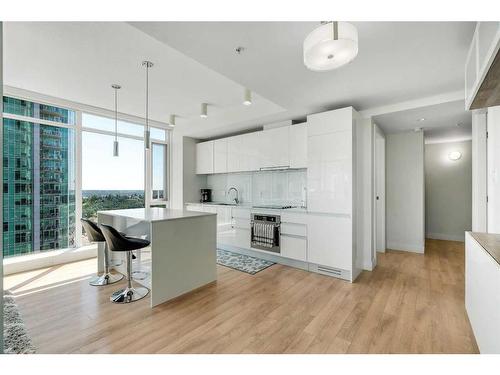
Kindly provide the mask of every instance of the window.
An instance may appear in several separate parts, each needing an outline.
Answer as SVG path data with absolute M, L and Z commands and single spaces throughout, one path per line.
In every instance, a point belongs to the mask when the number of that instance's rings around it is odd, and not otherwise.
M 82 116 L 82 124 L 83 128 L 88 129 L 93 129 L 105 131 L 115 133 L 115 120 L 110 118 L 104 117 L 83 113 Z M 119 134 L 129 135 L 139 137 L 144 137 L 144 127 L 141 125 L 131 123 L 118 120 L 117 125 L 117 129 Z
M 102 210 L 135 208 L 144 207 L 144 145 L 143 141 L 123 137 L 119 137 L 119 157 L 113 157 L 113 136 L 83 131 L 82 136 L 82 216 L 97 221 L 97 211 Z M 82 242 L 87 243 L 84 236 Z
M 50 250 L 56 247 L 66 248 L 75 246 L 75 150 L 74 143 L 75 129 L 49 125 L 43 122 L 58 122 L 65 125 L 73 125 L 75 121 L 75 113 L 69 110 L 13 98 L 3 97 L 4 111 L 3 128 L 4 132 L 3 147 L 4 172 L 3 177 L 3 214 L 5 224 L 3 230 L 3 253 L 4 257 L 36 252 L 46 249 Z M 44 226 L 48 211 L 52 213 L 52 220 L 55 215 L 60 222 L 56 232 L 48 238 L 44 236 L 40 228 Z M 27 117 L 26 121 L 10 118 L 11 114 Z M 52 199 L 59 198 L 58 203 L 54 204 L 47 201 L 48 196 Z
M 152 179 L 152 200 L 166 200 L 167 194 L 166 167 L 167 145 L 163 144 L 156 143 L 152 143 L 152 169 L 151 173 Z

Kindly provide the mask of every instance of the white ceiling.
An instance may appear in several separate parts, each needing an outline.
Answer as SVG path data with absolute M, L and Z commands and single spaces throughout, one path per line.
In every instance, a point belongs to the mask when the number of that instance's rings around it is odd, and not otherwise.
M 469 140 L 472 136 L 472 117 L 470 112 L 464 110 L 464 101 L 460 100 L 436 105 L 422 107 L 413 109 L 374 116 L 374 120 L 382 129 L 387 134 L 414 130 L 416 128 L 423 128 L 426 143 L 437 143 L 455 141 Z M 419 120 L 424 119 L 424 121 Z
M 302 43 L 305 37 L 319 23 L 311 22 L 175 22 L 123 23 L 4 23 L 5 53 L 5 84 L 100 107 L 112 108 L 112 91 L 109 87 L 111 83 L 120 83 L 123 87 L 120 98 L 120 111 L 139 116 L 144 116 L 144 71 L 139 64 L 146 58 L 156 63 L 151 72 L 151 118 L 166 122 L 170 113 L 179 114 L 178 126 L 185 134 L 205 138 L 255 128 L 273 121 L 304 118 L 307 114 L 349 105 L 361 110 L 455 91 L 463 89 L 463 65 L 474 27 L 472 22 L 411 22 L 407 23 L 373 22 L 354 23 L 359 31 L 359 54 L 352 63 L 337 70 L 320 73 L 307 70 L 302 63 Z M 254 90 L 254 105 L 247 107 L 240 105 L 244 86 Z M 211 103 L 208 120 L 201 120 L 198 115 L 201 101 Z M 240 56 L 234 50 L 238 45 L 246 48 Z M 450 110 L 445 106 L 442 111 Z
M 133 115 L 144 117 L 145 107 L 145 69 L 141 65 L 142 60 L 151 60 L 155 65 L 150 71 L 150 111 L 152 119 L 166 123 L 171 113 L 178 115 L 177 124 L 180 129 L 188 127 L 193 135 L 198 130 L 216 132 L 240 121 L 249 121 L 280 112 L 285 109 L 254 93 L 253 105 L 248 107 L 242 105 L 244 87 L 125 23 L 108 22 L 40 23 L 16 23 L 6 22 L 4 26 L 4 84 L 89 105 L 110 109 L 114 108 L 113 90 L 110 86 L 115 82 L 122 85 L 119 95 L 119 111 Z M 209 102 L 209 118 L 202 120 L 199 116 L 201 102 Z

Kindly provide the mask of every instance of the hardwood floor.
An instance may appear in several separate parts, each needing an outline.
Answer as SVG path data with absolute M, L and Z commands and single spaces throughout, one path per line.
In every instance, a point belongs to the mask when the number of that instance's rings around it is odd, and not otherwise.
M 394 251 L 378 255 L 378 267 L 372 272 L 363 272 L 354 284 L 277 264 L 253 276 L 220 266 L 217 283 L 150 310 L 147 299 L 128 305 L 116 305 L 109 302 L 109 295 L 123 283 L 100 288 L 88 286 L 88 280 L 95 269 L 95 259 L 5 277 L 4 286 L 15 294 L 26 323 L 39 353 L 478 353 L 477 348 L 464 307 L 464 244 L 459 242 L 427 240 L 425 255 Z

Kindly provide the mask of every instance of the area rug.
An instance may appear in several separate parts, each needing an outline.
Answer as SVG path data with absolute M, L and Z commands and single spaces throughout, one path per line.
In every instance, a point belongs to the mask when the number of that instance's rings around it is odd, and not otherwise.
M 5 291 L 3 298 L 4 330 L 4 354 L 30 354 L 35 353 L 36 349 L 33 345 L 32 341 L 27 331 L 14 298 L 10 292 Z
M 250 256 L 245 255 L 231 252 L 225 250 L 217 249 L 217 263 L 224 266 L 240 271 L 253 275 L 275 264 L 274 262 L 269 261 Z

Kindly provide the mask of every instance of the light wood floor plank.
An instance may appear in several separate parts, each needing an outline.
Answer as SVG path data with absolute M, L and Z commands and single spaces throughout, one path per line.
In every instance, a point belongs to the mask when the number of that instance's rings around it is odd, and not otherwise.
M 89 286 L 88 281 L 97 265 L 94 259 L 9 276 L 4 279 L 4 286 L 15 294 L 22 314 L 39 353 L 477 353 L 478 349 L 464 308 L 464 244 L 459 242 L 427 240 L 425 255 L 391 250 L 378 255 L 378 267 L 372 272 L 363 272 L 355 283 L 351 284 L 341 280 L 277 264 L 253 276 L 218 266 L 218 282 L 150 310 L 147 299 L 128 305 L 117 305 L 109 302 L 109 295 L 125 283 L 99 288 Z

